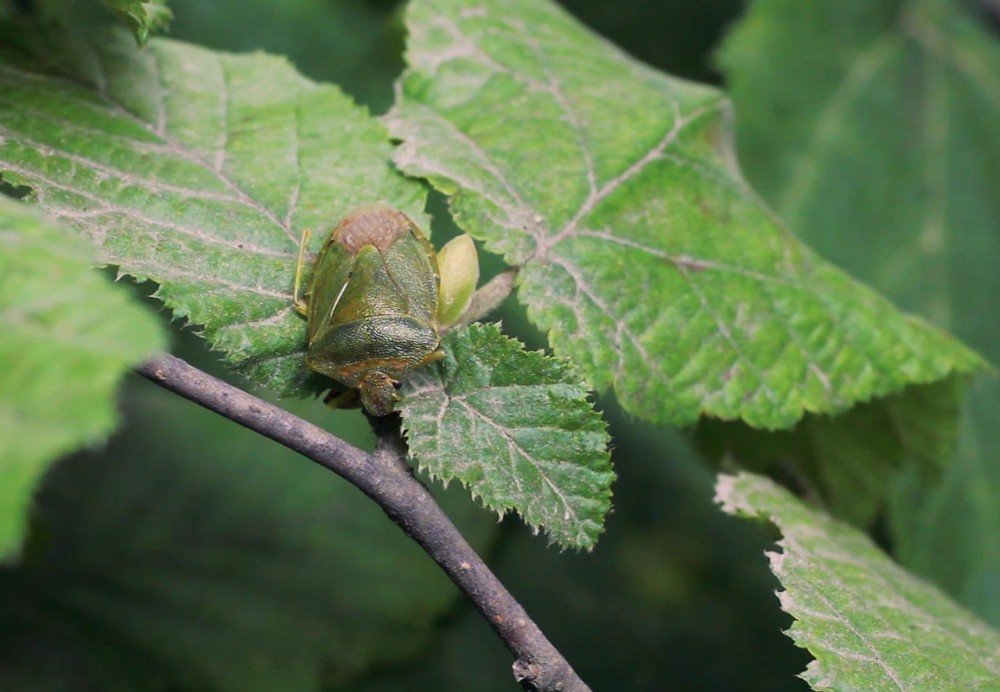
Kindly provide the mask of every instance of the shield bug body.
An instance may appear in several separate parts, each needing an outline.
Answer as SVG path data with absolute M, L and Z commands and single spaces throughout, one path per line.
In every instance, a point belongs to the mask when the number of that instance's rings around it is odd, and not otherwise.
M 380 416 L 391 413 L 397 398 L 395 387 L 399 380 L 415 368 L 441 358 L 438 315 L 440 279 L 436 253 L 418 227 L 405 215 L 386 204 L 375 204 L 355 210 L 336 227 L 317 257 L 307 299 L 300 299 L 299 291 L 304 252 L 308 234 L 304 234 L 295 288 L 296 308 L 308 318 L 308 350 L 306 361 L 309 367 L 349 388 L 333 401 L 343 404 L 358 394 L 363 406 L 371 415 Z

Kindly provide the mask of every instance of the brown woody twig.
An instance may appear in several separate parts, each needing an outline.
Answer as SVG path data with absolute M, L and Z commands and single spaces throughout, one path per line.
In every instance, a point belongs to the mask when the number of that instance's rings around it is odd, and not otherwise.
M 416 478 L 407 464 L 397 416 L 372 420 L 379 442 L 375 453 L 368 454 L 303 419 L 232 386 L 171 355 L 159 355 L 136 369 L 144 377 L 198 404 L 296 451 L 347 480 L 375 501 L 394 522 L 426 551 L 483 614 L 515 658 L 513 669 L 515 677 L 526 689 L 575 692 L 589 689 L 564 658 L 485 564 L 454 526 L 428 491 Z

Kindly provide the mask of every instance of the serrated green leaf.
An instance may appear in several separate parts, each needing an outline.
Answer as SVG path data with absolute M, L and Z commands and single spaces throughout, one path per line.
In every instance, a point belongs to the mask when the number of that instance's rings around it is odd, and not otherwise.
M 83 445 L 100 440 L 112 430 L 116 422 L 115 392 L 126 370 L 163 346 L 164 338 L 154 318 L 91 269 L 92 247 L 70 231 L 44 221 L 36 209 L 0 195 L 0 321 L 3 325 L 3 336 L 0 340 L 0 558 L 9 558 L 19 550 L 36 484 L 53 460 Z
M 474 325 L 448 333 L 442 342 L 447 356 L 434 367 L 417 372 L 403 387 L 400 407 L 412 457 L 419 468 L 446 483 L 458 478 L 484 504 L 502 514 L 515 509 L 534 530 L 543 529 L 552 540 L 562 545 L 589 549 L 595 544 L 610 506 L 612 479 L 606 424 L 588 401 L 588 389 L 566 363 L 537 352 L 526 352 L 518 341 L 502 335 L 496 325 Z
M 121 17 L 133 32 L 138 45 L 144 45 L 152 32 L 165 30 L 172 19 L 172 14 L 164 0 L 101 0 L 105 5 Z
M 790 0 L 757 0 L 725 43 L 720 57 L 736 104 L 737 143 L 748 177 L 798 233 L 824 253 L 908 308 L 917 311 L 970 342 L 995 362 L 1000 362 L 1000 315 L 995 307 L 1000 288 L 1000 203 L 1000 48 L 992 31 L 961 3 L 932 0 L 854 0 L 835 3 L 801 3 Z M 993 377 L 977 383 L 965 403 L 958 450 L 938 449 L 936 465 L 946 467 L 938 483 L 930 483 L 914 468 L 906 469 L 898 481 L 888 521 L 899 558 L 908 566 L 932 578 L 978 612 L 1000 625 L 1000 427 L 995 423 L 1000 383 Z M 918 440 L 944 421 L 930 422 L 893 431 Z
M 120 266 L 122 271 L 161 284 L 157 295 L 177 315 L 204 327 L 204 335 L 253 381 L 290 395 L 327 385 L 312 378 L 304 363 L 305 323 L 291 308 L 291 294 L 301 230 L 313 229 L 312 249 L 318 249 L 328 232 L 349 210 L 366 202 L 385 200 L 425 224 L 423 186 L 396 173 L 389 163 L 390 146 L 383 127 L 333 86 L 321 86 L 302 77 L 285 60 L 261 54 L 231 55 L 157 38 L 141 51 L 120 31 L 107 37 L 51 43 L 38 36 L 20 37 L 19 44 L 49 50 L 37 59 L 0 51 L 0 173 L 7 182 L 29 186 L 40 207 L 83 232 L 100 246 L 100 260 Z
M 424 177 L 450 197 L 458 224 L 520 269 L 518 294 L 533 321 L 547 331 L 555 353 L 573 360 L 598 390 L 613 386 L 627 411 L 651 420 L 690 424 L 702 413 L 770 428 L 789 427 L 806 412 L 840 412 L 861 401 L 976 367 L 980 359 L 952 339 L 909 317 L 825 262 L 784 232 L 735 171 L 726 143 L 728 103 L 716 90 L 664 76 L 635 62 L 587 31 L 549 1 L 414 0 L 409 9 L 408 69 L 397 104 L 386 119 L 392 134 L 403 141 L 395 160 L 405 172 Z
M 898 567 L 863 534 L 798 501 L 790 493 L 765 477 L 743 472 L 737 476 L 719 475 L 716 499 L 727 513 L 772 522 L 784 537 L 777 542 L 782 551 L 768 553 L 772 570 L 786 589 L 778 594 L 783 609 L 797 619 L 788 632 L 792 639 L 816 658 L 801 676 L 815 689 L 991 689 L 1000 677 L 1000 635 L 931 586 Z
M 44 484 L 22 564 L 0 572 L 0 684 L 4 690 L 72 689 L 265 691 L 314 692 L 321 689 L 353 689 L 349 681 L 371 666 L 398 664 L 426 650 L 440 617 L 461 596 L 436 565 L 360 492 L 292 452 L 138 378 L 125 391 L 126 424 L 101 452 L 77 456 L 57 466 Z M 481 549 L 495 535 L 497 526 L 458 491 L 441 499 L 473 544 Z M 289 404 L 361 443 L 345 421 L 304 401 Z M 46 688 L 38 683 L 41 673 L 59 681 Z

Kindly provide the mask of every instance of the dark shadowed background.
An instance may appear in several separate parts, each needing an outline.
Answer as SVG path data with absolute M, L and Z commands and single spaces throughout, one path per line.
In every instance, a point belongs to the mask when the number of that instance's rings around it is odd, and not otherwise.
M 23 565 L 0 571 L 0 679 L 6 689 L 180 689 L 299 690 L 345 688 L 362 690 L 513 689 L 509 654 L 441 573 L 365 498 L 343 481 L 276 445 L 134 377 L 121 398 L 126 423 L 105 447 L 64 460 L 53 469 L 41 492 Z M 772 539 L 760 528 L 722 515 L 711 503 L 713 476 L 683 434 L 660 431 L 628 419 L 609 396 L 598 401 L 611 423 L 618 480 L 606 533 L 592 554 L 559 552 L 512 517 L 502 521 L 475 505 L 460 487 L 439 489 L 450 514 L 550 638 L 595 690 L 725 689 L 758 690 L 805 689 L 797 677 L 809 658 L 780 633 L 790 623 L 772 594 L 777 587 L 762 554 Z M 312 79 L 335 82 L 378 115 L 390 106 L 393 80 L 403 67 L 402 4 L 390 0 L 171 0 L 173 38 L 231 51 L 263 50 L 284 55 Z M 718 83 L 712 51 L 743 8 L 736 0 L 658 0 L 609 3 L 604 0 L 564 0 L 562 4 L 585 23 L 633 55 L 674 75 Z M 358 412 L 330 412 L 314 401 L 293 401 L 282 404 L 361 446 L 371 443 L 364 421 Z M 191 331 L 173 323 L 175 353 L 222 377 L 227 371 Z M 537 348 L 544 344 L 511 300 L 501 313 L 507 331 Z M 433 197 L 435 245 L 455 233 L 440 197 Z M 488 256 L 483 262 L 486 276 L 500 267 Z

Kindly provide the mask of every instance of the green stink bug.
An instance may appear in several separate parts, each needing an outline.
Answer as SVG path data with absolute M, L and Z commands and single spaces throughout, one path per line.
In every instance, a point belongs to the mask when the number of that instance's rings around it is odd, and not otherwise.
M 317 257 L 306 301 L 300 295 L 302 271 L 309 232 L 304 231 L 295 281 L 295 308 L 308 319 L 307 366 L 347 387 L 346 391 L 332 400 L 332 405 L 346 405 L 359 395 L 361 403 L 371 415 L 382 416 L 392 412 L 397 397 L 395 388 L 399 380 L 414 369 L 445 356 L 440 349 L 439 299 L 441 282 L 436 253 L 414 221 L 389 205 L 378 203 L 357 209 L 339 222 Z

